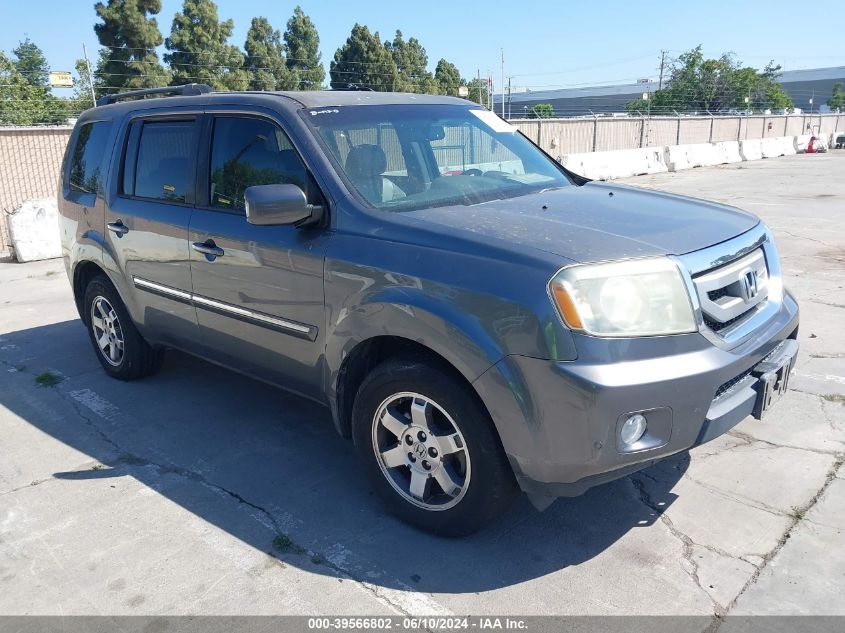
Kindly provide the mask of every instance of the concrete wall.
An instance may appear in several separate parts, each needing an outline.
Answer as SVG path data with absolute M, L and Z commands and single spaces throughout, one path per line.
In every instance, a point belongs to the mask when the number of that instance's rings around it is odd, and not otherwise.
M 554 157 L 598 151 L 624 150 L 658 146 L 685 145 L 795 136 L 812 133 L 819 134 L 831 134 L 835 131 L 845 129 L 845 114 L 731 117 L 726 116 L 704 117 L 600 117 L 557 119 L 519 119 L 510 121 L 527 136 Z
M 7 214 L 20 207 L 28 200 L 55 197 L 60 169 L 65 149 L 73 127 L 0 128 L 0 217 L 0 257 L 8 253 L 10 244 L 8 226 L 6 219 Z

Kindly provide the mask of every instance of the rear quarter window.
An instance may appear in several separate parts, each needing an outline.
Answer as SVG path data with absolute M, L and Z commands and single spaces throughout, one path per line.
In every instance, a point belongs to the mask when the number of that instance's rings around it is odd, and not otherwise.
M 112 124 L 107 120 L 82 124 L 70 155 L 70 162 L 68 174 L 68 185 L 71 192 L 97 194 L 103 192 L 103 182 L 108 151 L 108 142 Z

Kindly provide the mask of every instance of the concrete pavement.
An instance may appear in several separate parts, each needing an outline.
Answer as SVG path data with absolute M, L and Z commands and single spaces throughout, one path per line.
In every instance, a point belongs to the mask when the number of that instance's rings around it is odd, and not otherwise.
M 170 353 L 160 374 L 138 383 L 120 383 L 104 376 L 76 314 L 61 261 L 0 265 L 0 614 L 482 614 L 845 614 L 845 486 L 842 463 L 845 446 L 845 177 L 845 151 L 627 179 L 629 183 L 725 201 L 758 213 L 774 229 L 788 284 L 802 304 L 801 355 L 791 389 L 763 422 L 748 419 L 722 438 L 635 475 L 592 490 L 581 498 L 560 500 L 539 514 L 523 498 L 489 530 L 462 540 L 443 540 L 417 532 L 387 515 L 358 470 L 350 443 L 335 435 L 328 413 L 317 405 L 182 354 Z

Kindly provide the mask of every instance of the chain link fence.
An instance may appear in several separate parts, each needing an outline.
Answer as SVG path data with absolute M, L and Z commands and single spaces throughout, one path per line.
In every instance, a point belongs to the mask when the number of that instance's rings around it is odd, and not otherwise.
M 557 157 L 567 154 L 683 144 L 715 142 L 808 134 L 830 134 L 845 128 L 845 115 L 829 115 L 674 117 L 600 117 L 589 118 L 512 120 L 513 124 L 551 155 Z M 72 130 L 70 126 L 56 127 L 0 127 L 0 244 L 0 257 L 9 255 L 10 245 L 6 216 L 28 200 L 55 196 L 64 152 Z

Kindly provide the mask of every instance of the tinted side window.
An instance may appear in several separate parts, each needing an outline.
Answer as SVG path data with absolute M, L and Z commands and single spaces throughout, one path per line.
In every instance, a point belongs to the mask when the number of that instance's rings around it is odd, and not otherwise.
M 127 195 L 177 202 L 185 202 L 187 190 L 192 179 L 192 156 L 195 152 L 194 141 L 194 121 L 157 121 L 143 123 L 140 133 L 134 169 L 134 183 L 124 175 L 124 187 L 134 185 L 134 191 L 124 191 Z M 132 160 L 127 160 L 126 167 L 131 168 Z
M 244 191 L 250 186 L 268 184 L 296 184 L 307 192 L 307 171 L 299 156 L 282 130 L 272 122 L 255 118 L 237 117 L 217 117 L 214 122 L 211 152 L 209 180 L 210 184 L 209 199 L 212 207 L 244 210 Z
M 71 155 L 71 159 L 68 183 L 71 190 L 83 193 L 100 193 L 103 188 L 102 178 L 105 164 L 104 160 L 107 152 L 107 143 L 111 127 L 111 122 L 101 121 L 82 125 Z

